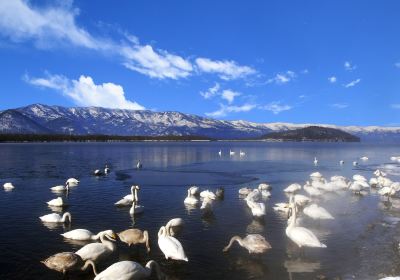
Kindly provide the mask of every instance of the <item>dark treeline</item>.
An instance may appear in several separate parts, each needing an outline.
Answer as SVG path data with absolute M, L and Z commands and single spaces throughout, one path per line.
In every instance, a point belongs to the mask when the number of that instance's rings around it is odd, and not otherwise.
M 176 136 L 172 135 L 168 136 L 129 136 L 107 135 L 75 135 L 53 134 L 0 134 L 0 142 L 66 142 L 99 142 L 122 141 L 182 141 L 205 140 L 213 140 L 213 139 L 201 136 Z

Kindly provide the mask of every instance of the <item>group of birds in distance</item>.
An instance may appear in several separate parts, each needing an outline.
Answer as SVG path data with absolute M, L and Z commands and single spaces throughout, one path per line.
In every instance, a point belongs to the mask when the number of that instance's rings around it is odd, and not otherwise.
M 288 196 L 288 201 L 274 204 L 273 210 L 287 215 L 286 236 L 300 248 L 310 247 L 319 248 L 327 248 L 311 230 L 299 224 L 298 216 L 303 215 L 315 220 L 331 220 L 335 219 L 328 210 L 314 202 L 316 198 L 320 197 L 327 193 L 347 191 L 360 195 L 367 194 L 370 188 L 376 188 L 378 194 L 389 199 L 400 191 L 400 182 L 394 182 L 381 170 L 377 169 L 369 180 L 362 175 L 358 174 L 353 175 L 351 179 L 338 175 L 333 176 L 328 180 L 319 172 L 313 172 L 303 186 L 297 183 L 291 184 L 282 190 Z M 94 241 L 73 252 L 63 252 L 54 254 L 41 262 L 50 269 L 63 273 L 65 277 L 71 271 L 85 271 L 90 265 L 95 275 L 95 280 L 106 280 L 117 279 L 121 280 L 142 279 L 149 278 L 154 272 L 157 279 L 164 279 L 165 275 L 156 261 L 151 260 L 144 266 L 134 261 L 118 261 L 98 274 L 96 267 L 98 263 L 108 258 L 117 248 L 115 243 L 117 239 L 131 246 L 142 244 L 146 247 L 147 252 L 150 252 L 148 231 L 135 228 L 131 228 L 118 233 L 110 229 L 95 234 L 86 229 L 76 229 L 60 234 L 66 239 L 82 241 Z M 181 243 L 177 238 L 179 232 L 183 227 L 185 221 L 181 218 L 173 218 L 160 228 L 158 232 L 158 245 L 167 260 L 172 260 L 188 262 L 189 260 Z M 238 190 L 238 194 L 245 202 L 255 218 L 262 219 L 266 214 L 265 199 L 271 197 L 271 186 L 267 183 L 260 183 L 257 188 L 243 187 Z M 213 209 L 212 205 L 215 200 L 224 199 L 224 188 L 219 188 L 214 191 L 208 189 L 202 190 L 196 186 L 190 186 L 187 190 L 187 196 L 182 203 L 195 208 L 198 204 L 205 215 L 212 214 Z M 221 250 L 226 253 L 235 242 L 247 250 L 249 254 L 262 254 L 272 248 L 271 244 L 261 234 L 248 234 L 244 237 L 233 236 L 225 247 Z M 145 211 L 144 206 L 140 205 L 139 196 L 140 186 L 133 185 L 130 192 L 115 203 L 116 207 L 130 207 L 129 214 L 134 216 Z M 43 223 L 72 223 L 72 215 L 66 211 L 63 215 L 52 213 L 39 217 Z M 68 192 L 70 188 L 79 186 L 80 181 L 74 178 L 69 178 L 64 185 L 53 186 L 50 190 L 57 193 Z M 47 202 L 48 206 L 61 207 L 67 205 L 61 196 Z M 100 176 L 111 172 L 107 164 L 103 171 L 97 169 L 93 172 L 95 176 Z M 4 189 L 9 191 L 14 189 L 14 185 L 9 182 L 3 185 Z M 389 158 L 393 161 L 400 162 L 400 156 Z M 142 165 L 139 160 L 136 165 L 136 169 L 141 169 Z M 383 279 L 400 279 L 400 277 L 387 277 Z M 314 164 L 318 166 L 318 160 L 314 157 Z M 365 162 L 368 157 L 360 157 Z M 245 156 L 244 152 L 240 150 L 240 155 Z M 235 154 L 230 150 L 230 156 Z M 221 149 L 218 154 L 222 154 Z

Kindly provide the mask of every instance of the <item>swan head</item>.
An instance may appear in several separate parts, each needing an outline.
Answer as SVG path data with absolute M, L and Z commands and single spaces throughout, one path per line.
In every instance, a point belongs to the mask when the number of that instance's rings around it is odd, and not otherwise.
M 163 226 L 159 229 L 158 236 L 158 237 L 162 236 L 166 236 L 166 228 L 167 227 Z

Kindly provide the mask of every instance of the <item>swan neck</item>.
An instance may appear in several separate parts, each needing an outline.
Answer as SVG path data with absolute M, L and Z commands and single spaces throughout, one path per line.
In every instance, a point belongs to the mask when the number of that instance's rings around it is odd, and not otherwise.
M 228 245 L 223 249 L 224 252 L 228 250 L 229 250 L 229 249 L 236 240 L 242 247 L 243 245 L 241 237 L 237 236 L 233 236 L 230 241 Z
M 68 219 L 70 224 L 72 221 L 72 220 L 71 216 L 69 212 L 67 212 L 63 214 L 62 218 L 62 222 L 65 222 L 66 220 L 67 217 Z
M 92 266 L 93 272 L 96 276 L 98 273 L 96 269 L 95 263 L 91 260 L 87 260 L 84 265 L 81 269 L 83 271 L 85 271 L 90 264 L 91 268 Z
M 143 237 L 142 242 L 145 242 L 148 253 L 150 251 L 149 238 L 148 231 L 145 230 L 143 233 Z
M 161 279 L 162 274 L 159 266 L 158 263 L 153 260 L 150 260 L 146 265 L 146 277 L 150 277 L 153 270 L 156 272 L 158 280 L 159 279 Z

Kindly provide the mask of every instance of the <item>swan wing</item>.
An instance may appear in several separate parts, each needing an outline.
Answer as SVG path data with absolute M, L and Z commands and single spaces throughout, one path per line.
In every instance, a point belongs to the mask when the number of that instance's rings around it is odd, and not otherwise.
M 75 229 L 62 234 L 61 234 L 64 238 L 76 240 L 82 240 L 82 241 L 86 240 L 90 240 L 93 235 L 93 233 L 88 230 L 84 229 Z
M 100 257 L 105 255 L 109 253 L 111 253 L 105 245 L 101 243 L 91 243 L 86 245 L 75 253 L 82 257 L 81 258 L 85 261 L 89 259 L 93 261 L 95 261 Z
M 47 222 L 61 222 L 62 217 L 58 214 L 56 213 L 53 213 L 49 214 L 39 217 L 42 220 L 40 221 Z
M 175 238 L 170 236 L 160 236 L 158 240 L 159 247 L 166 257 L 167 258 L 171 258 L 177 260 L 183 260 L 187 261 L 188 260 L 185 253 L 181 243 Z
M 290 239 L 299 246 L 302 247 L 326 247 L 326 245 L 320 242 L 313 232 L 310 230 L 306 228 L 302 227 L 295 227 L 291 229 L 290 229 L 287 234 Z
M 139 264 L 135 262 L 131 261 L 122 261 L 115 263 L 110 266 L 95 277 L 95 280 L 124 280 L 141 279 L 147 276 L 145 269 Z

